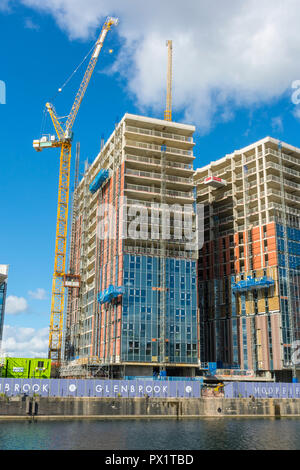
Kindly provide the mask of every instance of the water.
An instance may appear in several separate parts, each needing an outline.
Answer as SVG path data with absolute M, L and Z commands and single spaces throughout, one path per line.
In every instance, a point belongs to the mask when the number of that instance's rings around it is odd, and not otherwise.
M 6 421 L 0 420 L 0 450 L 147 450 L 270 450 L 300 450 L 300 418 L 209 418 L 208 419 L 164 420 L 159 419 L 155 420 L 136 419 L 132 420 L 86 420 L 54 421 Z

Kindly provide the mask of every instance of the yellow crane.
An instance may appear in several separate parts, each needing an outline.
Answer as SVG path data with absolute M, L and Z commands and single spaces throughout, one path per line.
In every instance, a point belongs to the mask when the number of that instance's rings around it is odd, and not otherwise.
M 52 286 L 51 309 L 48 357 L 58 364 L 60 364 L 62 343 L 64 303 L 66 253 L 67 233 L 69 190 L 72 137 L 72 129 L 80 106 L 96 64 L 106 36 L 112 25 L 118 25 L 118 18 L 108 17 L 103 26 L 95 45 L 87 68 L 77 93 L 72 107 L 64 126 L 61 123 L 52 104 L 46 102 L 46 108 L 51 118 L 56 132 L 56 136 L 43 136 L 38 140 L 33 140 L 33 147 L 38 151 L 51 147 L 60 147 L 60 164 L 56 231 L 55 254 L 54 270 Z M 78 276 L 74 276 L 73 283 L 68 274 L 68 285 L 75 287 L 79 286 Z
M 168 40 L 166 42 L 166 46 L 168 47 L 168 51 L 167 72 L 167 90 L 166 105 L 166 109 L 164 113 L 164 120 L 168 121 L 172 121 L 172 40 Z

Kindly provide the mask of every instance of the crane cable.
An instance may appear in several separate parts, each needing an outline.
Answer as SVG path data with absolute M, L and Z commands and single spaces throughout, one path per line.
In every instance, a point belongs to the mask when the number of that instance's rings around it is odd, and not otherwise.
M 67 84 L 79 69 L 87 59 L 88 57 L 91 53 L 95 46 L 95 43 L 93 43 L 93 45 L 89 51 L 81 62 L 74 70 L 69 77 L 60 88 L 59 88 L 55 96 L 56 96 L 58 92 L 59 94 Z
M 62 92 L 62 91 L 68 83 L 87 59 L 88 57 L 91 53 L 95 46 L 95 42 L 94 42 L 91 48 L 83 59 L 80 63 L 74 70 L 71 74 L 63 84 L 52 97 L 49 101 L 52 102 L 54 101 L 58 94 Z M 40 136 L 41 134 L 41 137 L 44 132 L 46 122 L 48 114 L 45 106 L 43 113 L 41 125 Z

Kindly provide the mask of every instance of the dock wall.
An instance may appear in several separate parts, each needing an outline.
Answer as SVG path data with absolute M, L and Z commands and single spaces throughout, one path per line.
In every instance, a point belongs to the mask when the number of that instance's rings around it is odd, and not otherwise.
M 235 399 L 221 398 L 151 398 L 147 397 L 139 398 L 109 398 L 79 397 L 39 397 L 21 396 L 9 397 L 1 396 L 0 401 L 0 419 L 62 419 L 85 418 L 95 418 L 100 419 L 109 418 L 193 418 L 234 416 L 239 417 L 269 417 L 300 416 L 300 399 L 259 399 L 239 398 Z

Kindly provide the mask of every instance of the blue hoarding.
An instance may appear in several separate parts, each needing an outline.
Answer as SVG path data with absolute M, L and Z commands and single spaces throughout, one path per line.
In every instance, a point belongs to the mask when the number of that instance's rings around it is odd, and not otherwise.
M 278 383 L 272 382 L 268 383 L 260 382 L 232 382 L 224 385 L 224 394 L 225 398 L 245 398 L 249 397 L 262 398 L 300 398 L 300 383 Z
M 0 392 L 8 396 L 15 396 L 25 394 L 30 396 L 37 395 L 43 396 L 74 397 L 141 397 L 145 396 L 161 398 L 174 397 L 197 398 L 201 396 L 202 383 L 194 381 L 170 382 L 166 380 L 155 381 L 149 380 L 108 380 L 86 379 L 22 379 L 0 378 Z

